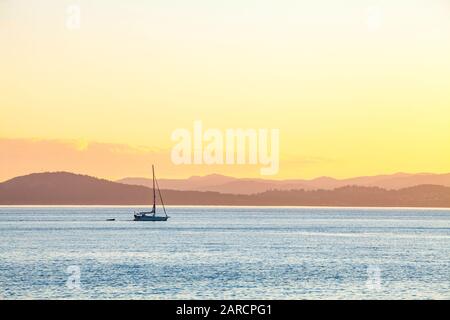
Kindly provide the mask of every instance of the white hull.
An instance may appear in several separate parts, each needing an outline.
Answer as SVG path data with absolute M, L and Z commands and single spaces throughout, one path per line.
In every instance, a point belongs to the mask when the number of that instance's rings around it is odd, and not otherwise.
M 135 214 L 134 217 L 134 221 L 167 221 L 168 217 L 159 216 L 140 214 Z

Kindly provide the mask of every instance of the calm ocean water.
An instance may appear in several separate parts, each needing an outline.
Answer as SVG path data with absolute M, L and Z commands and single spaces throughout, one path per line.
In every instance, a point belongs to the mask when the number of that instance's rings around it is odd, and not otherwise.
M 139 208 L 111 207 L 0 207 L 0 298 L 7 299 L 199 299 L 365 299 L 377 298 L 410 299 L 450 299 L 450 210 L 404 209 L 293 208 L 180 207 L 169 208 L 169 222 L 131 222 L 132 213 Z M 106 222 L 106 218 L 117 218 L 116 222 Z

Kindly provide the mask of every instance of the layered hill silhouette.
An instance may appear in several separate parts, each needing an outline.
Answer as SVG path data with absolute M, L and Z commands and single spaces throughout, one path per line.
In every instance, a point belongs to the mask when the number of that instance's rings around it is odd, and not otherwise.
M 371 186 L 340 186 L 334 189 L 326 190 L 321 189 L 315 190 L 269 190 L 253 194 L 240 194 L 222 193 L 211 191 L 195 191 L 163 190 L 165 203 L 173 205 L 255 205 L 294 206 L 347 206 L 414 207 L 450 207 L 450 187 L 435 185 L 420 185 L 394 190 L 388 190 Z M 87 176 L 64 172 L 53 173 L 37 173 L 19 177 L 0 183 L 0 205 L 148 205 L 152 202 L 151 191 L 147 186 L 130 185 Z M 222 181 L 223 176 L 216 176 L 215 179 Z
M 299 179 L 293 180 L 246 179 L 242 179 L 219 175 L 215 174 L 202 177 L 196 176 L 186 179 L 160 179 L 159 181 L 161 188 L 185 191 L 211 191 L 223 193 L 238 194 L 253 194 L 273 190 L 291 190 L 295 189 L 310 190 L 331 190 L 342 187 L 349 186 L 376 187 L 389 190 L 397 190 L 427 184 L 445 186 L 450 187 L 450 174 L 432 174 L 428 173 L 416 174 L 399 173 L 390 175 L 365 176 L 347 179 L 336 179 L 328 177 L 324 177 L 308 180 L 303 180 Z M 152 179 L 140 178 L 126 178 L 116 181 L 125 184 L 146 186 L 151 187 L 152 183 Z

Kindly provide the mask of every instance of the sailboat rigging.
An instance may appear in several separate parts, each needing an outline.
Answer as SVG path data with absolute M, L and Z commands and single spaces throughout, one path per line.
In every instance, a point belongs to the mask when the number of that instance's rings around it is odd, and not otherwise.
M 157 179 L 156 179 L 154 167 L 152 164 L 153 182 L 153 206 L 151 211 L 149 212 L 143 212 L 135 213 L 134 216 L 134 221 L 166 221 L 169 217 L 166 212 L 162 196 Z M 165 216 L 156 216 L 156 188 L 158 189 L 158 193 L 160 200 Z

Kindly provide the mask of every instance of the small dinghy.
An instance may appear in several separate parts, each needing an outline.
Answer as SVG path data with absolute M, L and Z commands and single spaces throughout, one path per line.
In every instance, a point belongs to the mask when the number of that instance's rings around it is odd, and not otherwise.
M 153 206 L 152 210 L 148 212 L 144 212 L 134 213 L 134 221 L 166 221 L 169 217 L 166 212 L 159 186 L 155 176 L 154 166 L 152 164 L 153 182 Z M 155 183 L 158 190 L 159 197 L 163 208 L 164 214 L 166 216 L 156 216 L 156 192 Z

